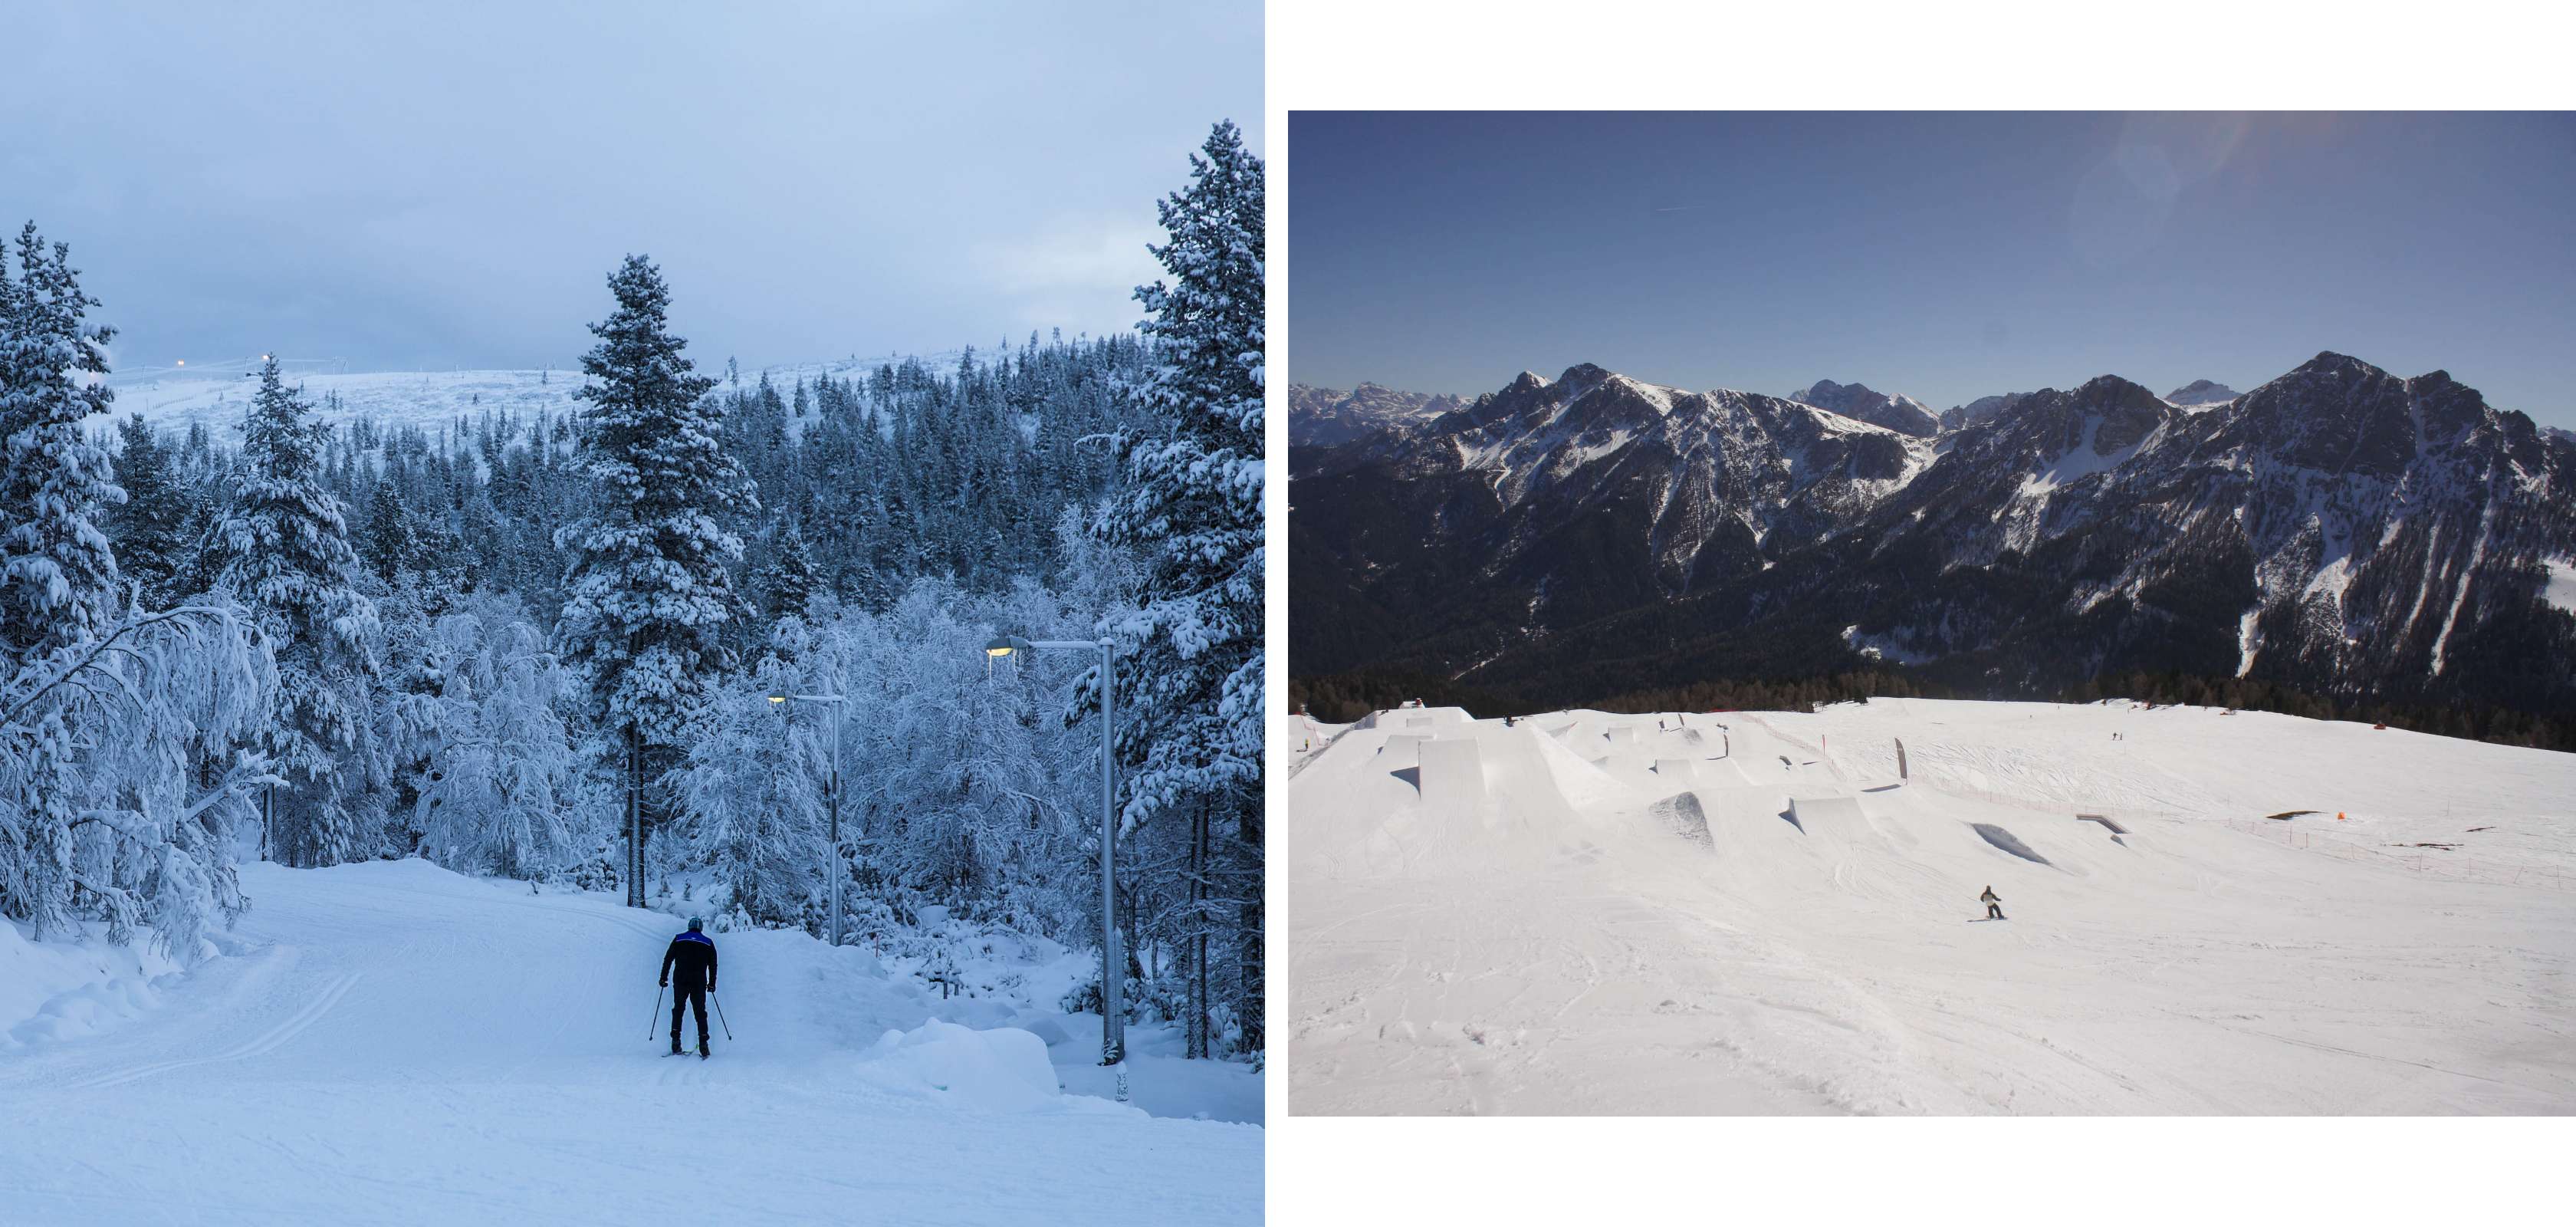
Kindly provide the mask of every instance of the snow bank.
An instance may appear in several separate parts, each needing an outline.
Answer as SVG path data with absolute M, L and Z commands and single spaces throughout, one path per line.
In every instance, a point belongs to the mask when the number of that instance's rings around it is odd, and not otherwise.
M 175 962 L 155 950 L 149 932 L 140 934 L 135 945 L 120 948 L 94 933 L 74 942 L 35 943 L 15 922 L 0 922 L 0 1052 L 102 1032 L 160 1006 L 160 984 L 183 971 Z
M 872 1082 L 887 1089 L 915 1093 L 982 1110 L 1008 1112 L 1040 1110 L 1057 1105 L 1060 1090 L 1045 1040 L 1030 1031 L 1013 1028 L 981 1030 L 933 1019 L 909 1031 L 890 1030 L 861 1060 Z

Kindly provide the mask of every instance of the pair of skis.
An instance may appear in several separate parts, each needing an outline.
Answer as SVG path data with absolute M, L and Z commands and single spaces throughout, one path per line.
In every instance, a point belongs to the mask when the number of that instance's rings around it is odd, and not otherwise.
M 652 1028 L 659 1017 L 659 1005 L 662 993 L 658 990 L 652 1013 L 648 1018 L 648 1041 L 653 1037 Z M 705 1013 L 701 1012 L 699 1018 L 702 1033 L 699 1055 L 702 1060 L 711 1058 L 711 1050 L 702 1028 Z M 709 1002 L 714 1005 L 718 1018 L 722 1023 L 723 1017 L 721 1004 L 711 991 L 708 995 Z M 675 1002 L 674 1025 L 674 1041 L 676 1045 L 677 1037 L 679 1003 Z M 664 1056 L 685 1055 L 682 1051 L 676 1048 Z M 728 1022 L 723 1022 L 730 1043 L 732 1039 Z M 667 984 L 661 987 L 667 989 Z

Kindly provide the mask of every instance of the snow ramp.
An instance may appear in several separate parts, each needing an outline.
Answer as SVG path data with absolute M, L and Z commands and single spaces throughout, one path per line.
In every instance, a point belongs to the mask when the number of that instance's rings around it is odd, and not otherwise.
M 1797 820 L 1797 827 L 1812 837 L 1860 838 L 1870 831 L 1869 822 L 1858 799 L 1850 796 L 1791 798 L 1790 810 Z
M 1387 736 L 1378 753 L 1377 762 L 1383 768 L 1391 771 L 1420 765 L 1419 748 L 1427 738 L 1417 734 L 1395 734 Z
M 1356 722 L 1353 728 L 1394 732 L 1439 730 L 1469 723 L 1472 718 L 1463 709 L 1454 707 L 1392 709 L 1373 712 Z
M 1469 738 L 1444 738 L 1421 742 L 1418 747 L 1420 792 L 1424 806 L 1450 810 L 1472 810 L 1483 806 L 1488 797 L 1481 748 L 1477 741 Z
M 1972 829 L 1990 845 L 2014 856 L 2045 866 L 2052 864 L 2049 860 L 2032 849 L 2010 831 L 1995 823 L 1971 823 Z
M 1788 799 L 1776 788 L 1752 785 L 1731 787 L 1708 787 L 1694 790 L 1715 843 L 1720 849 L 1785 848 L 1802 838 L 1799 829 L 1784 817 L 1788 809 Z

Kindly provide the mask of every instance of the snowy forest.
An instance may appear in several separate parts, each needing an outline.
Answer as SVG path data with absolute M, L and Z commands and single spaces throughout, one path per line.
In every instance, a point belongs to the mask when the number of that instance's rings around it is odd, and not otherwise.
M 255 858 L 303 868 L 413 855 L 459 870 L 702 910 L 713 928 L 797 928 L 823 937 L 838 872 L 853 943 L 898 944 L 931 924 L 1005 930 L 1095 950 L 1100 942 L 1100 674 L 1091 652 L 985 653 L 995 635 L 1114 644 L 1119 895 L 1130 1016 L 1181 1026 L 1192 1057 L 1259 1059 L 1262 1048 L 1263 165 L 1220 123 L 1160 211 L 1162 279 L 1138 289 L 1139 331 L 1100 339 L 1032 336 L 944 361 L 782 383 L 689 353 L 666 317 L 685 293 L 641 255 L 610 272 L 572 416 L 481 415 L 435 431 L 388 427 L 309 396 L 271 359 L 239 429 L 163 433 L 112 403 L 113 307 L 85 294 L 68 250 L 28 224 L 0 268 L 0 912 L 40 940 L 103 928 L 115 942 L 154 942 L 184 962 L 246 906 L 234 866 Z

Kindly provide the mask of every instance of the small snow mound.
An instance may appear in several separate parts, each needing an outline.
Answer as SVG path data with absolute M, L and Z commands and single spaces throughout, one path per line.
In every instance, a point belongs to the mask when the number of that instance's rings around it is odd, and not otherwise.
M 116 946 L 94 932 L 77 940 L 37 943 L 28 939 L 16 923 L 0 919 L 0 1052 L 92 1035 L 111 1030 L 160 1006 L 159 983 L 181 971 L 177 963 L 156 949 L 148 933 L 130 946 Z
M 925 1093 L 983 1111 L 1022 1112 L 1054 1107 L 1061 1091 L 1043 1039 L 1031 1031 L 1015 1028 L 980 1030 L 932 1019 L 910 1031 L 890 1030 L 863 1058 L 867 1069 L 890 1087 Z

